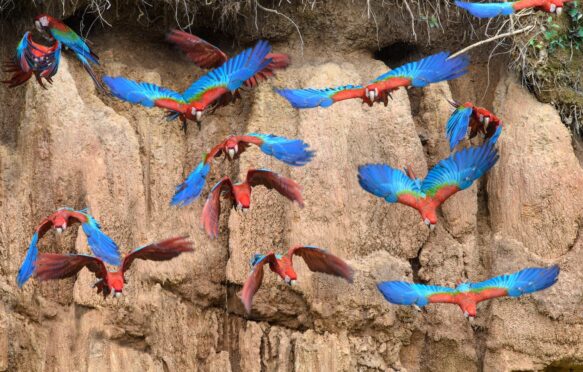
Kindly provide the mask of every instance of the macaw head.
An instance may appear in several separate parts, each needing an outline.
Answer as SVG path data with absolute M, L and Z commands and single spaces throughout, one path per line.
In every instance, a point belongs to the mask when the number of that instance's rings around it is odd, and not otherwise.
M 241 184 L 233 185 L 233 193 L 235 201 L 235 206 L 234 204 L 235 209 L 243 211 L 244 213 L 247 212 L 250 206 L 250 201 L 251 189 L 248 183 L 242 183 Z
M 469 320 L 471 321 L 476 317 L 477 313 L 477 307 L 475 302 L 473 301 L 465 301 L 460 304 L 460 305 L 465 317 Z
M 280 254 L 276 254 L 276 258 L 278 261 L 280 268 L 279 274 L 283 279 L 285 283 L 291 286 L 295 285 L 297 281 L 297 274 L 293 268 L 288 258 Z
M 107 280 L 107 284 L 111 292 L 113 297 L 119 298 L 123 293 L 124 282 L 123 271 L 116 271 L 114 272 L 108 272 Z
M 551 13 L 556 13 L 557 15 L 561 15 L 562 13 L 563 8 L 564 4 L 564 0 L 550 0 L 545 2 L 545 3 L 542 7 L 544 11 Z
M 67 217 L 62 214 L 58 214 L 52 219 L 53 226 L 57 232 L 58 234 L 62 233 L 67 227 Z
M 41 14 L 37 16 L 36 16 L 34 20 L 34 22 L 36 29 L 40 32 L 44 31 L 44 30 L 50 26 L 51 21 L 51 17 L 46 14 Z
M 429 227 L 432 232 L 435 228 L 435 226 L 437 223 L 437 216 L 435 208 L 426 208 L 421 211 L 421 215 L 425 224 Z
M 190 120 L 192 120 L 200 124 L 205 106 L 198 102 L 195 102 L 187 106 L 185 113 L 186 118 Z
M 229 159 L 233 160 L 238 152 L 238 142 L 235 138 L 234 135 L 226 140 L 224 147 L 224 150 Z

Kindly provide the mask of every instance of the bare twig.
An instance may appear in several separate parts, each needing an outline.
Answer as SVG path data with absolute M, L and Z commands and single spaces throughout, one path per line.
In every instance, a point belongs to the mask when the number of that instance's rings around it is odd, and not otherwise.
M 300 39 L 300 45 L 301 53 L 303 56 L 303 51 L 304 43 L 302 35 L 300 30 L 299 27 L 295 21 L 288 16 L 274 9 L 263 7 L 257 0 L 256 3 L 256 7 L 266 12 L 272 13 L 280 16 L 288 20 L 295 27 Z M 257 23 L 256 22 L 256 28 L 259 28 L 257 27 Z
M 451 55 L 448 59 L 454 58 L 476 47 L 490 42 L 499 39 L 511 36 L 530 31 L 535 27 L 533 26 L 528 26 L 528 27 L 518 30 L 505 33 L 491 37 L 473 44 Z

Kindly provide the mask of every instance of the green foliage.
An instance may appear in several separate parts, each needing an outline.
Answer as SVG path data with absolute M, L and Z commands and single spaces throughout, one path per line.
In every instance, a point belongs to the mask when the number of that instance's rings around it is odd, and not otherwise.
M 546 26 L 541 38 L 534 38 L 529 41 L 530 45 L 539 50 L 545 48 L 552 54 L 559 49 L 570 49 L 580 51 L 583 49 L 583 13 L 578 1 L 566 4 L 566 14 L 567 22 L 561 22 L 561 19 L 556 16 L 549 16 L 546 20 Z

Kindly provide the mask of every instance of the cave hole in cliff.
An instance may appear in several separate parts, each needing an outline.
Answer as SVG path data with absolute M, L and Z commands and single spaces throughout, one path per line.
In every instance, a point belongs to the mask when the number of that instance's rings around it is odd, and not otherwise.
M 102 29 L 102 23 L 99 19 L 99 15 L 95 12 L 89 11 L 88 6 L 84 6 L 76 9 L 74 13 L 67 17 L 63 19 L 63 23 L 70 27 L 77 33 L 85 38 L 87 38 L 91 33 L 96 31 Z
M 555 362 L 548 366 L 542 371 L 546 372 L 583 372 L 583 365 L 570 361 L 557 361 L 559 362 Z
M 412 43 L 401 41 L 397 41 L 397 42 L 387 45 L 374 52 L 374 58 L 383 62 L 392 69 L 403 64 L 414 60 L 420 53 L 418 46 Z

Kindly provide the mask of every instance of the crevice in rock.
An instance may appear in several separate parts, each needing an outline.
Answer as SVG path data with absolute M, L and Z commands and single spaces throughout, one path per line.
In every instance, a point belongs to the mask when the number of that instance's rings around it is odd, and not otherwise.
M 404 41 L 396 41 L 377 50 L 373 53 L 373 58 L 381 61 L 392 69 L 400 66 L 407 62 L 415 60 L 416 56 L 420 55 L 419 47 L 415 44 Z
M 419 249 L 416 256 L 415 257 L 408 260 L 411 267 L 414 284 L 415 283 L 425 284 L 429 282 L 428 281 L 424 280 L 420 278 L 419 273 L 422 267 L 420 259 L 420 257 L 422 253 L 423 248 L 425 247 L 425 242 Z

